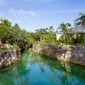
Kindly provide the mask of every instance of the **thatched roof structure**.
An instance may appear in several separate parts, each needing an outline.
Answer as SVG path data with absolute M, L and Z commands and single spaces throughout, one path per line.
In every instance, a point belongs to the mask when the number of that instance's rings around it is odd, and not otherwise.
M 85 25 L 84 27 L 80 26 L 80 27 L 75 28 L 77 29 L 73 29 L 73 32 L 78 33 L 85 33 Z

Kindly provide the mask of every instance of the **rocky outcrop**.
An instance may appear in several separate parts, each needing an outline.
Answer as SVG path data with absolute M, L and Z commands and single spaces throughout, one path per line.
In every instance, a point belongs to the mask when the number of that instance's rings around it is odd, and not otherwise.
M 67 45 L 57 45 L 47 44 L 35 43 L 37 44 L 33 44 L 32 49 L 33 51 L 47 56 L 54 58 L 59 60 L 66 61 L 73 63 L 84 65 L 85 65 L 85 46 L 81 46 Z
M 14 48 L 10 50 L 4 50 L 0 52 L 0 68 L 4 68 L 2 67 L 10 65 L 16 61 L 17 61 L 17 58 L 20 57 L 20 52 L 17 53 L 15 48 Z

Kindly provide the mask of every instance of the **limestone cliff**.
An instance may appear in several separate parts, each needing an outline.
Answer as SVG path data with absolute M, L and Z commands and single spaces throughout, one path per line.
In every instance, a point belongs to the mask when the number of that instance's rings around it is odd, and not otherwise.
M 32 49 L 34 51 L 41 54 L 54 58 L 59 60 L 66 61 L 73 63 L 80 64 L 81 65 L 85 65 L 85 46 L 81 46 L 67 45 L 57 45 L 47 44 L 35 43 L 37 44 L 33 44 Z
M 4 68 L 2 67 L 10 65 L 14 62 L 17 61 L 17 58 L 20 57 L 20 52 L 17 53 L 15 48 L 14 48 L 10 50 L 4 50 L 0 52 L 0 68 Z

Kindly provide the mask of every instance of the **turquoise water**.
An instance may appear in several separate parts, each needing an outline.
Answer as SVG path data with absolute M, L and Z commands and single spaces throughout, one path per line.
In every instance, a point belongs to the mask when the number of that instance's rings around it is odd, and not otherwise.
M 21 61 L 15 65 L 12 66 L 1 71 L 0 72 L 0 85 L 85 85 L 85 67 L 79 66 L 74 64 L 68 63 L 63 62 L 55 60 L 56 59 L 47 58 L 49 57 L 44 56 L 34 53 L 33 52 L 29 50 L 30 51 L 27 51 L 22 54 Z

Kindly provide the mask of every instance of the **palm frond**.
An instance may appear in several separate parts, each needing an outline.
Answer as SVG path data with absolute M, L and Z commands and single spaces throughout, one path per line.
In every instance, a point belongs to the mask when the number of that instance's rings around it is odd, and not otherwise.
M 72 25 L 70 23 L 66 23 L 67 27 L 70 26 Z
M 74 23 L 75 27 L 79 25 L 76 23 L 81 23 L 82 21 L 82 19 L 80 18 L 78 18 L 74 20 Z
M 84 15 L 85 17 L 85 13 L 84 11 Z
M 75 22 L 79 21 L 80 20 L 82 19 L 78 18 L 74 20 L 76 21 Z
M 78 22 L 74 25 L 77 27 L 80 25 L 82 25 L 83 22 Z
M 83 13 L 79 13 L 78 17 L 79 16 L 84 14 Z
M 62 27 L 58 27 L 57 29 L 62 29 Z
M 40 31 L 38 30 L 38 29 L 34 31 L 36 32 Z
M 85 16 L 83 15 L 79 18 L 82 20 L 85 18 Z

